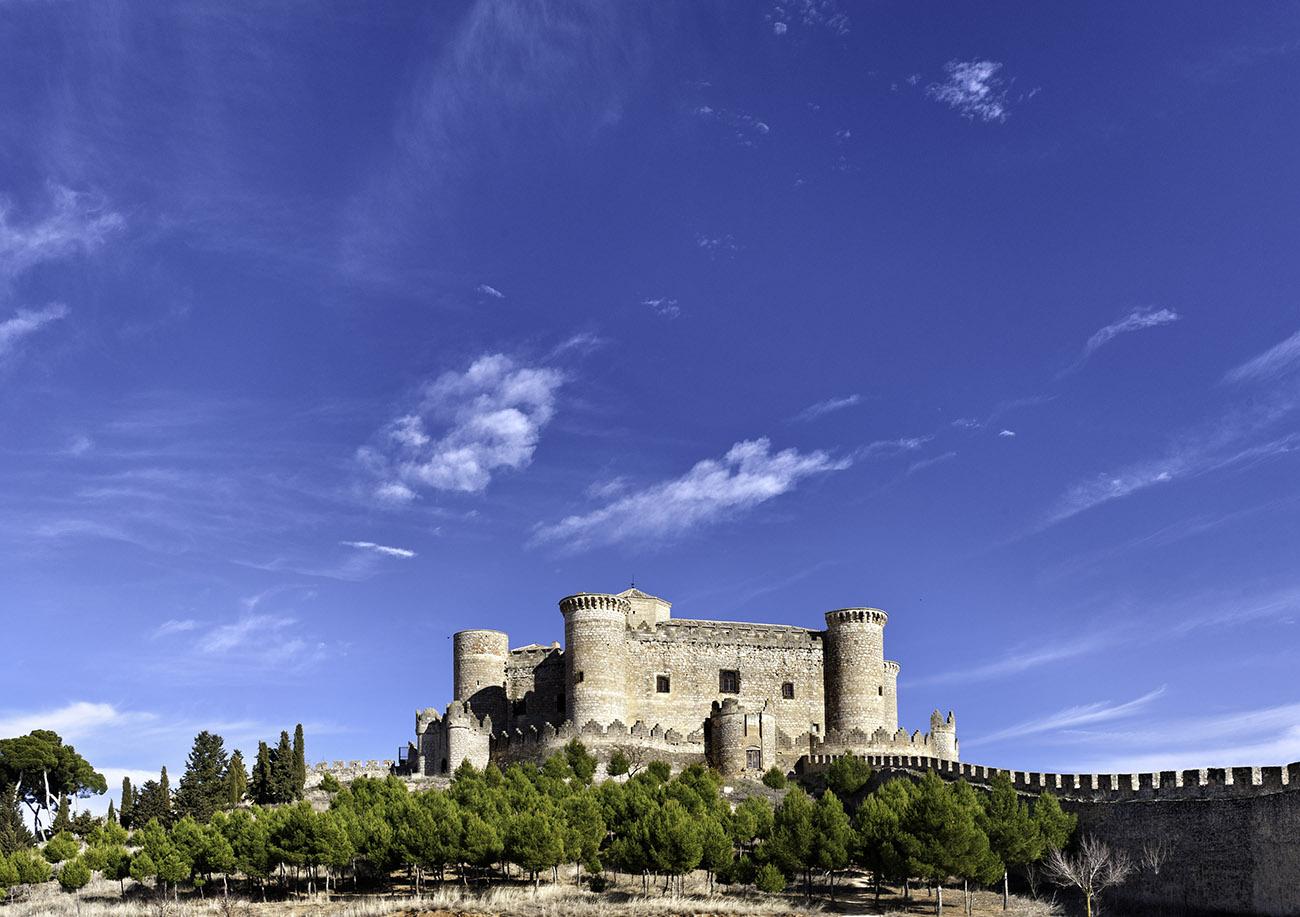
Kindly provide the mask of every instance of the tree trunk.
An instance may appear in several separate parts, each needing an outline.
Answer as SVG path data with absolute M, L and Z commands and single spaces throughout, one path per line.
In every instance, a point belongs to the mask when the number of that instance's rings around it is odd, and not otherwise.
M 941 882 L 936 885 L 936 915 L 942 915 L 943 899 L 943 887 Z
M 1092 893 L 1090 889 L 1085 889 L 1085 907 L 1086 917 L 1092 917 L 1093 910 L 1092 905 Z
M 1003 909 L 1004 911 L 1009 909 L 1009 874 L 1007 870 L 1004 870 L 1003 885 Z

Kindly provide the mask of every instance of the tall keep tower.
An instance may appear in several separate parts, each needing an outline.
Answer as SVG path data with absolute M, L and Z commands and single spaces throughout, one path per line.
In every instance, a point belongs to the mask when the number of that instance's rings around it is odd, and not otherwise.
M 608 594 L 579 593 L 562 599 L 558 605 L 565 618 L 565 651 L 566 683 L 569 688 L 566 703 L 567 718 L 580 728 L 592 720 L 603 726 L 615 720 L 626 722 L 626 679 L 628 615 L 633 611 L 627 598 Z
M 506 665 L 509 657 L 509 639 L 507 634 L 499 630 L 477 629 L 457 632 L 453 636 L 454 699 L 464 702 L 476 717 L 490 716 L 495 728 L 505 728 L 507 719 Z
M 882 727 L 891 732 L 897 728 L 896 663 L 889 672 L 883 656 L 883 632 L 888 616 L 883 610 L 867 607 L 834 610 L 826 613 L 827 628 L 824 640 L 824 687 L 827 730 L 859 730 L 868 735 Z

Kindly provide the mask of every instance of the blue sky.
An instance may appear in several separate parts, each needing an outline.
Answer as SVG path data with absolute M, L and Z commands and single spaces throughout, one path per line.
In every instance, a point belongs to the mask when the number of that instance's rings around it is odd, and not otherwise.
M 180 766 L 194 731 L 213 727 L 242 748 L 303 720 L 311 759 L 390 756 L 412 731 L 414 709 L 448 701 L 451 632 L 476 625 L 508 629 L 516 645 L 561 639 L 560 596 L 637 585 L 674 601 L 677 615 L 821 625 L 825 609 L 871 603 L 891 612 L 886 652 L 901 663 L 901 719 L 924 729 L 931 708 L 956 709 L 966 760 L 1029 769 L 1121 769 L 1293 761 L 1300 758 L 1300 699 L 1294 676 L 1300 584 L 1300 280 L 1298 194 L 1300 16 L 1292 4 L 834 4 L 523 4 L 390 4 L 329 14 L 309 5 L 8 3 L 0 33 L 0 606 L 9 647 L 0 677 L 0 734 L 53 725 L 114 776 Z

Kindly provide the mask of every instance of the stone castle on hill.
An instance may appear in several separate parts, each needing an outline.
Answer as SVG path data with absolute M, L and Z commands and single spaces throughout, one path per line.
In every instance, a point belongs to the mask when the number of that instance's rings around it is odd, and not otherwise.
M 466 759 L 474 765 L 543 759 L 575 736 L 605 761 L 614 750 L 681 765 L 704 761 L 726 774 L 760 773 L 772 767 L 792 770 L 805 758 L 846 753 L 911 755 L 956 762 L 958 750 L 954 715 L 933 712 L 928 735 L 901 729 L 897 712 L 898 663 L 883 658 L 884 610 L 862 607 L 827 611 L 825 631 L 791 626 L 671 618 L 671 603 L 632 587 L 619 594 L 577 593 L 559 601 L 565 624 L 565 645 L 510 647 L 507 634 L 498 630 L 471 629 L 454 634 L 454 699 L 442 714 L 431 707 L 417 714 L 415 742 L 409 746 L 399 769 L 414 775 L 448 775 Z

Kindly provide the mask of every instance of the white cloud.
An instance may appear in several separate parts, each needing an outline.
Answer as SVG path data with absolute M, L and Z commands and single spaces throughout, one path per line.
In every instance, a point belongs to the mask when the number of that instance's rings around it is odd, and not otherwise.
M 710 236 L 703 234 L 696 234 L 696 243 L 699 248 L 715 256 L 719 253 L 730 254 L 736 252 L 739 248 L 732 235 L 728 234 L 720 236 Z
M 266 640 L 297 624 L 296 619 L 290 617 L 271 615 L 247 615 L 235 622 L 214 627 L 198 642 L 198 649 L 205 654 L 220 654 L 251 645 L 265 645 Z
M 499 290 L 487 284 L 479 284 L 476 288 L 477 293 L 498 299 L 504 299 L 506 295 Z
M 1229 371 L 1224 377 L 1224 381 L 1229 383 L 1258 382 L 1278 377 L 1293 371 L 1300 366 L 1300 332 L 1299 331 L 1268 350 Z
M 791 25 L 798 25 L 808 28 L 825 28 L 834 35 L 842 37 L 850 32 L 850 17 L 841 9 L 838 0 L 779 0 L 765 17 L 772 22 L 774 34 L 785 35 Z
M 40 310 L 18 310 L 13 317 L 0 322 L 0 359 L 16 348 L 21 340 L 37 332 L 47 325 L 66 317 L 69 310 L 63 304 L 52 304 Z
M 191 632 L 200 626 L 199 622 L 192 619 L 169 619 L 158 626 L 151 635 L 152 640 L 180 633 Z
M 734 513 L 754 507 L 795 488 L 798 482 L 808 476 L 848 468 L 850 459 L 834 459 L 821 450 L 803 454 L 792 448 L 771 454 L 769 439 L 736 442 L 721 460 L 708 459 L 698 463 L 686 474 L 625 496 L 587 514 L 570 516 L 555 524 L 538 527 L 532 542 L 558 545 L 566 549 L 579 549 L 602 543 L 666 539 L 718 521 Z
M 1013 438 L 1016 436 L 1016 432 L 1009 429 L 1002 429 L 997 436 L 1007 438 Z
M 585 489 L 585 493 L 589 498 L 599 500 L 612 498 L 623 493 L 628 489 L 629 483 L 625 477 L 620 476 L 615 478 L 593 482 Z
M 1239 442 L 1246 432 L 1230 427 L 1225 431 L 1208 435 L 1203 439 L 1192 436 L 1183 438 L 1161 459 L 1136 463 L 1115 474 L 1102 474 L 1071 486 L 1058 500 L 1045 523 L 1050 525 L 1105 503 L 1128 496 L 1154 486 L 1196 477 L 1219 470 L 1250 465 L 1295 452 L 1300 446 L 1300 433 L 1291 433 L 1259 444 L 1242 446 Z
M 88 734 L 128 726 L 152 719 L 151 715 L 120 711 L 113 704 L 76 701 L 62 707 L 27 713 L 11 713 L 0 715 L 0 737 L 25 735 L 36 729 L 48 729 L 54 731 L 67 741 L 77 741 Z
M 874 441 L 856 450 L 854 454 L 856 458 L 886 457 L 916 451 L 934 438 L 930 435 L 906 437 L 892 440 L 880 440 Z
M 371 551 L 388 556 L 407 559 L 417 557 L 417 552 L 408 549 L 383 545 L 367 541 L 342 541 L 340 544 L 362 550 Z
M 1135 699 L 1117 704 L 1110 701 L 1102 701 L 1066 708 L 1039 718 L 1027 720 L 994 732 L 964 740 L 962 744 L 966 747 L 990 744 L 1012 738 L 1020 738 L 1031 735 L 1058 732 L 1098 723 L 1107 722 L 1135 715 L 1165 693 L 1165 685 Z
M 678 300 L 664 297 L 650 298 L 642 300 L 641 304 L 649 308 L 659 316 L 670 319 L 674 319 L 680 316 L 681 310 L 678 305 Z
M 1180 320 L 1181 316 L 1173 310 L 1163 308 L 1158 310 L 1146 309 L 1134 310 L 1123 318 L 1100 329 L 1091 336 L 1085 344 L 1082 355 L 1072 368 L 1076 368 L 1102 347 L 1118 336 L 1135 331 L 1169 324 Z
M 930 84 L 926 90 L 927 95 L 936 100 L 947 104 L 967 119 L 988 122 L 1004 122 L 1009 115 L 1005 82 L 998 74 L 1003 64 L 987 60 L 958 61 L 953 60 L 944 65 L 946 77 L 943 82 Z
M 810 405 L 793 418 L 798 421 L 809 421 L 829 413 L 858 405 L 863 400 L 859 394 L 854 393 L 846 396 L 832 398 Z
M 911 464 L 904 475 L 908 477 L 918 472 L 939 464 L 946 462 L 956 457 L 957 451 L 950 451 L 943 454 L 919 460 Z
M 988 680 L 1009 676 L 1094 652 L 1112 644 L 1114 640 L 1107 637 L 1093 636 L 1075 640 L 1054 640 L 1046 647 L 1020 647 L 990 662 L 969 668 L 957 670 L 947 670 L 937 675 L 908 681 L 913 685 L 960 683 Z
M 50 188 L 51 201 L 48 214 L 43 218 L 22 226 L 10 222 L 11 208 L 7 201 L 0 200 L 0 278 L 10 279 L 40 263 L 95 248 L 112 232 L 125 225 L 120 215 L 107 210 L 102 202 L 89 195 L 55 185 Z
M 359 450 L 358 459 L 381 479 L 374 494 L 385 502 L 406 502 L 414 498 L 420 488 L 467 493 L 483 492 L 498 469 L 520 470 L 531 463 L 541 432 L 554 415 L 556 395 L 565 377 L 553 368 L 520 366 L 503 354 L 480 356 L 465 373 L 447 372 L 425 387 L 417 412 L 398 417 L 381 432 L 379 444 Z
M 773 31 L 775 35 L 785 35 L 788 29 L 788 25 L 785 22 L 777 21 L 773 23 Z

